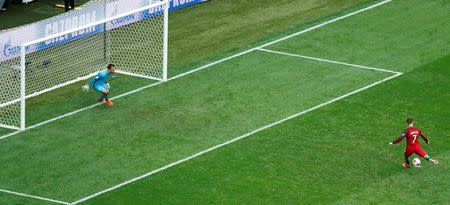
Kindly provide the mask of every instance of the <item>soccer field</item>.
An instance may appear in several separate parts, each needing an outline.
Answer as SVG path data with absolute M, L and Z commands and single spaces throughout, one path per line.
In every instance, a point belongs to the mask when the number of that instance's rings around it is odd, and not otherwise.
M 169 81 L 163 83 L 140 78 L 124 76 L 111 82 L 114 107 L 108 107 L 103 103 L 95 104 L 97 92 L 80 92 L 81 82 L 27 100 L 27 131 L 16 131 L 0 128 L 0 204 L 290 204 L 447 204 L 450 197 L 449 153 L 450 85 L 450 24 L 448 20 L 449 2 L 444 0 L 342 1 L 265 1 L 244 1 L 212 0 L 212 1 L 170 14 Z M 402 168 L 404 142 L 391 146 L 386 145 L 402 134 L 407 116 L 412 118 L 430 140 L 429 147 L 421 140 L 423 149 L 441 163 L 436 166 L 423 160 L 423 168 Z M 188 25 L 189 20 L 201 18 L 195 25 Z

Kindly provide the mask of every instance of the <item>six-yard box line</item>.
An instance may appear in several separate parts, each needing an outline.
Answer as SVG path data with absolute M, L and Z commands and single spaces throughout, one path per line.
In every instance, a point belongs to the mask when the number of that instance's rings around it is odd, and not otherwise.
M 355 94 L 401 75 L 404 73 L 395 71 L 352 64 L 318 58 L 265 49 L 263 48 L 268 46 L 316 29 L 326 25 L 346 18 L 371 9 L 392 1 L 393 0 L 386 0 L 381 2 L 359 10 L 331 20 L 325 22 L 309 28 L 284 37 L 279 39 L 234 55 L 200 67 L 184 73 L 180 74 L 168 79 L 170 81 L 201 70 L 237 57 L 257 50 L 277 54 L 325 62 L 359 68 L 384 72 L 393 73 L 393 75 L 371 84 L 328 101 L 303 111 L 250 132 L 223 143 L 210 148 L 170 164 L 150 172 L 112 187 L 83 198 L 71 203 L 63 201 L 51 199 L 43 197 L 30 195 L 12 191 L 0 189 L 1 192 L 57 203 L 64 204 L 78 204 L 102 194 L 118 188 L 156 173 L 209 152 L 216 149 L 234 142 L 281 123 L 337 101 L 349 96 Z M 92 105 L 57 117 L 34 125 L 29 127 L 25 130 L 21 131 L 17 131 L 0 137 L 0 140 L 40 126 L 75 114 L 82 111 L 101 105 L 102 103 L 97 103 Z M 158 85 L 165 82 L 157 82 L 125 93 L 112 98 L 112 100 L 138 92 L 144 89 Z

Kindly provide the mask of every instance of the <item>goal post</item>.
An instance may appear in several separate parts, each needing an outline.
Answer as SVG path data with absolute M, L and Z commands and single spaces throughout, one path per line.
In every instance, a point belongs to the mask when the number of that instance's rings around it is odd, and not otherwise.
M 135 9 L 106 17 L 102 20 L 25 43 L 20 46 L 20 57 L 8 60 L 0 63 L 0 127 L 10 128 L 22 130 L 26 129 L 25 116 L 26 99 L 31 98 L 82 80 L 87 80 L 111 63 L 116 65 L 116 72 L 124 74 L 162 81 L 167 81 L 168 24 L 168 16 L 169 0 L 155 2 Z
M 20 130 L 25 130 L 26 123 L 25 122 L 25 107 L 26 93 L 25 89 L 26 83 L 25 84 L 26 73 L 26 69 L 25 52 L 26 54 L 25 46 L 23 45 L 21 45 L 21 54 L 20 69 L 21 67 L 20 74 Z

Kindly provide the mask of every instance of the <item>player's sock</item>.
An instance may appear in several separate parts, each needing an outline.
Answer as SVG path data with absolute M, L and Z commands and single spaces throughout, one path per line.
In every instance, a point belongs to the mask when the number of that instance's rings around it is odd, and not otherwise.
M 407 165 L 410 165 L 410 157 L 405 157 L 405 161 Z
M 102 93 L 100 98 L 97 100 L 101 102 L 102 101 L 106 101 L 105 97 L 107 97 Z
M 100 100 L 101 98 L 103 101 L 107 101 L 108 99 L 108 95 L 106 95 L 102 93 Z
M 429 156 L 428 155 L 424 158 L 434 164 L 436 164 L 436 165 L 440 163 L 438 161 L 433 159 Z
M 113 106 L 114 105 L 110 99 L 109 101 L 109 95 L 106 95 L 106 99 L 105 97 L 106 101 L 106 102 L 109 106 Z

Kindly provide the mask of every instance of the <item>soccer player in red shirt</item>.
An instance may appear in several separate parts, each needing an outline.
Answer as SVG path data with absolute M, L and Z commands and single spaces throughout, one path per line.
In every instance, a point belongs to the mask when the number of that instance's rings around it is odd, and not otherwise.
M 413 121 L 410 117 L 406 121 L 408 125 L 408 127 L 404 132 L 401 137 L 400 137 L 394 141 L 389 143 L 389 145 L 395 144 L 401 141 L 405 138 L 407 139 L 407 146 L 404 153 L 406 163 L 403 163 L 403 167 L 410 168 L 410 156 L 414 153 L 415 153 L 429 161 L 433 163 L 434 164 L 438 164 L 438 161 L 433 159 L 422 150 L 419 143 L 418 136 L 421 136 L 427 144 L 430 144 L 428 140 L 418 128 L 413 126 Z

